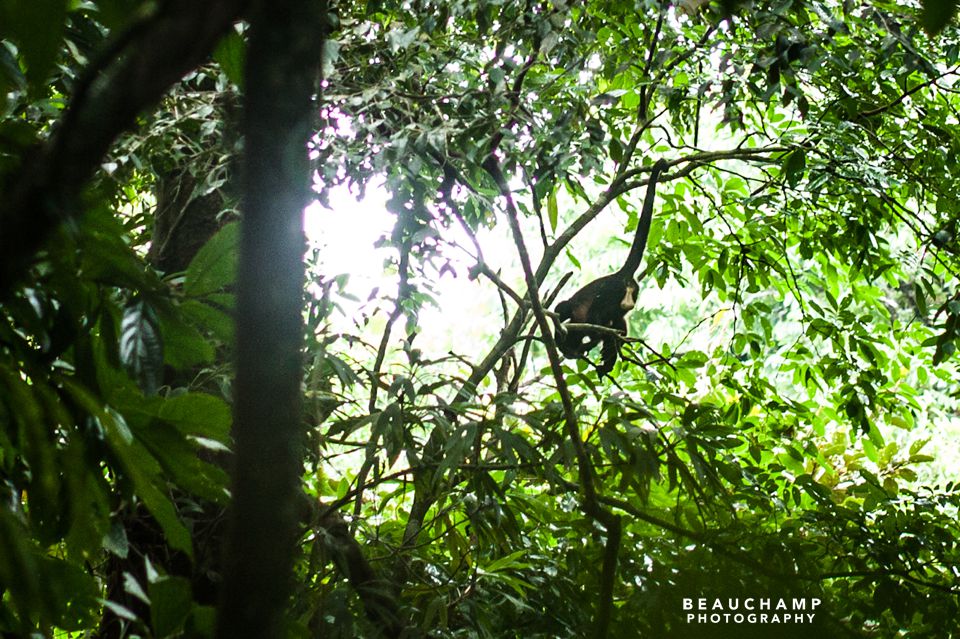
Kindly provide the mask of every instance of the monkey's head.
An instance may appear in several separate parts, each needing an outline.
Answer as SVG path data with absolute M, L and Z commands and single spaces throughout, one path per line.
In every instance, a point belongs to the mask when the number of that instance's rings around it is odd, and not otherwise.
M 625 283 L 624 290 L 624 295 L 620 301 L 620 309 L 626 313 L 630 311 L 635 307 L 637 294 L 639 288 L 637 282 L 631 278 L 628 278 Z

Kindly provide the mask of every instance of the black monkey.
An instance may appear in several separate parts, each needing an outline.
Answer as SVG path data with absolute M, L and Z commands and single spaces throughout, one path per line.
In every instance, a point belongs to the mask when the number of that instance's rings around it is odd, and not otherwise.
M 635 237 L 624 265 L 617 272 L 597 279 L 585 285 L 569 299 L 558 304 L 556 309 L 560 322 L 570 320 L 574 323 L 596 325 L 616 330 L 626 334 L 627 327 L 625 319 L 626 313 L 634 308 L 639 286 L 634 276 L 641 262 L 649 231 L 657 182 L 668 163 L 661 159 L 654 164 L 651 170 L 646 194 Z M 556 343 L 562 354 L 568 358 L 583 358 L 597 343 L 602 342 L 602 361 L 597 370 L 601 377 L 612 370 L 620 351 L 616 336 L 588 329 L 571 329 L 557 326 Z

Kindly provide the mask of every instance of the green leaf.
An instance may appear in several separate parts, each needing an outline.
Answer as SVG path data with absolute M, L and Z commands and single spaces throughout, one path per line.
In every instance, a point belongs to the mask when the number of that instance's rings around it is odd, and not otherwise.
M 213 58 L 220 66 L 230 81 L 242 89 L 244 85 L 244 73 L 246 54 L 246 41 L 234 30 L 221 40 L 213 54 Z
M 240 222 L 231 222 L 224 226 L 200 249 L 187 268 L 184 284 L 184 294 L 191 297 L 197 297 L 217 292 L 235 282 L 240 235 Z
M 182 551 L 192 558 L 193 554 L 192 540 L 188 531 L 178 517 L 175 507 L 167 495 L 165 483 L 162 479 L 161 469 L 155 458 L 140 444 L 126 444 L 116 436 L 113 428 L 106 428 L 111 447 L 120 460 L 126 474 L 131 478 L 135 489 L 145 505 L 160 525 L 171 547 Z
M 203 460 L 197 455 L 196 446 L 169 424 L 153 423 L 147 427 L 137 429 L 137 438 L 161 464 L 166 475 L 172 482 L 193 494 L 216 503 L 225 504 L 228 496 L 228 478 L 224 470 Z
M 34 89 L 41 90 L 46 88 L 48 77 L 60 52 L 65 28 L 67 8 L 67 0 L 18 0 L 4 2 L 0 7 L 0 17 L 3 21 L 6 30 L 15 41 L 26 63 L 26 76 Z
M 87 559 L 97 556 L 105 546 L 110 529 L 110 508 L 109 499 L 110 487 L 104 479 L 100 465 L 90 458 L 88 448 L 80 437 L 72 437 L 68 442 L 65 449 L 61 452 L 62 478 L 65 485 L 66 501 L 76 506 L 65 510 L 64 516 L 69 516 L 69 529 L 65 538 L 66 545 L 70 558 Z
M 555 190 L 547 197 L 547 204 L 548 218 L 550 225 L 551 231 L 555 233 L 558 222 L 558 207 L 556 190 Z
M 216 615 L 216 609 L 211 606 L 194 605 L 186 621 L 185 636 L 198 638 L 203 637 L 214 637 Z
M 57 558 L 45 556 L 39 559 L 40 578 L 43 585 L 43 594 L 50 612 L 50 621 L 64 630 L 77 631 L 90 627 L 97 617 L 99 588 L 96 579 L 83 567 Z
M 225 344 L 233 344 L 234 330 L 233 316 L 223 310 L 210 304 L 196 300 L 186 300 L 180 305 L 179 309 L 183 317 L 210 333 L 214 337 Z M 205 301 L 211 299 L 207 297 Z
M 918 282 L 914 282 L 914 296 L 916 303 L 918 312 L 922 318 L 928 317 L 929 313 L 924 292 L 921 286 Z
M 792 187 L 796 187 L 802 179 L 806 164 L 806 152 L 802 149 L 798 149 L 786 155 L 783 166 L 783 170 L 788 184 Z
M 134 622 L 138 622 L 139 620 L 138 616 L 130 609 L 116 602 L 105 600 L 103 602 L 104 608 L 108 609 L 119 618 Z
M 817 502 L 823 504 L 827 504 L 832 503 L 832 494 L 830 490 L 816 481 L 808 474 L 804 474 L 796 478 L 796 484 L 798 485 Z
M 31 541 L 29 533 L 22 522 L 5 508 L 0 508 L 0 583 L 3 583 L 7 591 L 4 596 L 4 600 L 11 601 L 14 607 L 23 614 L 36 609 L 40 597 L 41 577 L 38 573 L 37 560 L 31 549 Z
M 164 357 L 158 317 L 152 306 L 141 298 L 133 301 L 124 308 L 120 337 L 120 359 L 125 369 L 138 384 L 146 396 L 155 395 L 162 380 Z
M 180 631 L 183 627 L 191 608 L 193 600 L 190 581 L 185 578 L 172 576 L 163 576 L 151 582 L 148 587 L 148 593 L 150 600 L 150 610 L 154 636 L 160 638 L 169 636 Z
M 102 544 L 104 549 L 120 558 L 127 558 L 129 551 L 129 543 L 124 526 L 120 521 L 115 520 L 111 522 L 110 529 L 104 537 Z
M 160 304 L 156 308 L 163 340 L 165 363 L 175 369 L 180 370 L 211 362 L 216 352 L 214 344 L 200 332 L 198 328 L 185 321 L 185 313 L 179 312 L 178 308 L 172 304 Z
M 620 162 L 623 156 L 623 146 L 619 139 L 614 135 L 610 140 L 608 147 L 608 151 L 611 159 L 616 163 Z
M 182 551 L 192 558 L 193 552 L 190 534 L 178 517 L 176 509 L 166 493 L 167 488 L 162 476 L 160 465 L 147 449 L 134 439 L 133 434 L 120 415 L 106 409 L 95 396 L 70 377 L 63 377 L 62 381 L 63 387 L 80 406 L 99 422 L 107 442 L 124 474 L 133 484 L 134 490 L 157 521 L 172 547 Z
M 145 447 L 162 468 L 165 477 L 193 494 L 218 503 L 223 503 L 228 495 L 228 479 L 223 469 L 205 461 L 197 454 L 199 447 L 221 450 L 229 450 L 230 409 L 222 400 L 212 396 L 196 393 L 181 394 L 164 399 L 157 397 L 145 398 L 136 391 L 119 394 L 113 400 L 130 424 L 131 438 Z
M 123 573 L 123 582 L 124 592 L 132 596 L 149 605 L 150 601 L 149 597 L 141 584 L 135 576 L 128 572 Z M 147 557 L 145 559 L 146 577 L 149 579 L 154 576 L 155 570 Z
M 98 589 L 95 579 L 84 569 L 70 562 L 41 554 L 34 548 L 28 528 L 5 508 L 0 508 L 0 582 L 5 588 L 4 601 L 12 604 L 22 617 L 29 619 L 39 617 L 43 625 L 56 625 L 65 630 L 79 630 L 93 623 L 98 606 L 97 599 Z
M 232 420 L 229 406 L 222 400 L 214 396 L 198 393 L 190 393 L 167 398 L 156 413 L 158 417 L 172 425 L 184 435 L 211 439 L 224 443 L 229 442 L 229 436 Z
M 512 569 L 520 569 L 529 567 L 528 563 L 520 561 L 527 553 L 527 550 L 520 550 L 495 560 L 483 567 L 483 570 L 488 573 Z

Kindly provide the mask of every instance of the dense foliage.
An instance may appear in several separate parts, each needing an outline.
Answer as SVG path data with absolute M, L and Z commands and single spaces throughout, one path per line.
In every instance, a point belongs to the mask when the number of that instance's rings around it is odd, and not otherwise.
M 960 40 L 949 3 L 829 2 L 732 3 L 415 1 L 324 4 L 322 70 L 302 69 L 319 80 L 315 128 L 309 147 L 318 201 L 329 204 L 338 192 L 385 189 L 393 227 L 378 243 L 387 256 L 388 292 L 363 290 L 307 250 L 310 278 L 304 295 L 302 529 L 286 617 L 290 636 L 570 637 L 729 636 L 732 626 L 689 623 L 682 599 L 762 597 L 820 599 L 814 625 L 733 627 L 740 635 L 958 637 L 960 548 L 956 351 L 960 330 L 960 110 Z M 208 29 L 194 51 L 151 49 L 202 21 L 176 2 L 0 0 L 0 632 L 17 636 L 212 636 L 219 590 L 231 461 L 236 305 L 242 139 L 248 28 Z M 558 359 L 549 309 L 580 285 L 618 265 L 634 228 L 650 164 L 668 160 L 622 361 L 610 377 L 598 378 L 591 362 Z M 496 301 L 482 334 L 466 334 L 438 291 L 451 276 L 471 295 Z M 420 320 L 440 306 L 447 336 L 422 331 Z M 220 24 L 231 26 L 245 3 L 218 0 Z M 616 237 L 590 232 L 606 222 Z

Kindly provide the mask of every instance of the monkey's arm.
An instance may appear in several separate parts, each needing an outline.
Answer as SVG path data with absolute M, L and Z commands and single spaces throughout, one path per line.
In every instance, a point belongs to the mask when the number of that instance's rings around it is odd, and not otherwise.
M 613 368 L 619 355 L 620 345 L 620 335 L 612 334 L 604 334 L 602 338 L 603 346 L 601 352 L 601 364 L 597 367 L 598 376 L 603 376 L 609 374 Z M 611 328 L 617 331 L 622 335 L 626 335 L 627 328 L 625 318 L 619 318 L 612 323 Z

